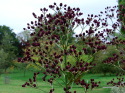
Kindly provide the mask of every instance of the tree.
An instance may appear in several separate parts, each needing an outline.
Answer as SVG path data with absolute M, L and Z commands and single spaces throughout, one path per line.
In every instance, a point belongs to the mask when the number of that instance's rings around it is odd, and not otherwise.
M 0 26 L 0 43 L 1 45 L 1 41 L 3 38 L 5 30 L 6 31 L 9 33 L 11 33 L 12 31 L 13 30 L 8 27 L 4 25 L 2 26 Z M 12 36 L 16 36 L 14 35 L 16 34 L 12 33 Z
M 19 41 L 16 37 L 16 34 L 13 32 L 11 31 L 13 30 L 8 27 L 4 25 L 2 26 L 0 26 L 0 47 L 6 48 L 8 50 L 3 50 L 5 51 L 11 51 L 11 50 L 13 51 L 15 55 L 19 57 L 20 55 L 21 50 Z M 6 45 L 8 42 L 10 46 L 11 44 L 14 48 L 13 47 L 14 51 L 12 50 L 13 49 L 9 50 L 10 49 L 8 46 L 8 49 L 5 47 L 5 43 Z M 4 43 L 4 45 L 1 44 Z M 9 39 L 8 37 L 9 35 Z M 4 41 L 4 39 L 5 39 L 5 40 Z
M 31 39 L 29 38 L 31 37 L 30 34 L 31 32 L 27 30 L 24 31 L 19 33 L 18 34 L 17 36 L 21 43 L 21 40 L 26 42 Z
M 10 36 L 11 35 L 6 32 L 4 32 L 4 35 L 2 40 L 1 41 L 1 45 L 2 43 L 1 47 L 3 48 L 5 52 L 11 53 L 11 51 L 13 55 L 15 52 L 16 50 L 17 52 L 17 49 L 14 45 L 13 47 L 13 43 L 12 39 L 14 39 Z
M 0 69 L 5 69 L 5 72 L 8 67 L 9 65 L 10 67 L 10 63 L 8 59 L 9 54 L 7 53 L 2 49 L 0 49 Z
M 1 49 L 3 49 L 2 52 L 6 52 L 7 53 L 6 57 L 7 55 L 6 61 L 4 61 L 5 63 L 4 67 L 2 64 L 2 66 L 5 70 L 6 73 L 6 69 L 12 65 L 13 64 L 12 61 L 13 60 L 17 59 L 16 58 L 16 54 L 15 54 L 17 50 L 17 47 L 16 47 L 12 45 L 12 40 L 11 42 L 12 38 L 9 34 L 8 35 L 5 31 L 4 34 L 4 36 L 1 42 L 2 46 L 1 44 Z M 2 56 L 1 55 L 1 57 L 2 57 Z M 1 62 L 2 62 L 2 61 L 1 60 Z
M 95 56 L 93 60 L 94 63 L 96 63 L 96 65 L 92 70 L 92 72 L 97 73 L 103 73 L 105 77 L 106 73 L 114 73 L 119 72 L 119 69 L 118 69 L 112 65 L 110 65 L 102 63 L 102 60 L 106 60 L 109 56 L 112 57 L 114 53 L 115 54 L 118 54 L 120 52 L 114 48 L 116 47 L 112 45 L 108 46 L 107 45 L 107 49 L 102 51 L 99 51 Z
M 8 54 L 7 57 L 6 62 L 5 62 L 6 66 L 5 64 L 3 67 L 5 70 L 6 73 L 7 68 L 11 66 L 12 64 L 13 66 L 13 62 L 12 61 L 16 59 L 16 58 L 20 56 L 20 53 L 22 49 L 20 48 L 20 44 L 18 39 L 16 38 L 16 34 L 13 32 L 11 31 L 13 30 L 8 27 L 4 25 L 5 26 L 0 26 L 0 49 L 3 49 L 4 52 Z M 7 65 L 6 63 L 7 62 L 8 62 Z
M 122 14 L 125 12 L 125 9 L 121 7 L 125 7 L 125 0 L 118 0 L 120 13 L 119 19 L 121 22 L 121 31 L 120 29 L 121 34 L 124 34 L 125 36 L 125 19 Z

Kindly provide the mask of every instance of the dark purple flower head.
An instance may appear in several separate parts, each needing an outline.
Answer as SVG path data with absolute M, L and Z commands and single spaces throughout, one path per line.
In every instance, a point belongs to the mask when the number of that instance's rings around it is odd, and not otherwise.
M 64 4 L 60 3 L 60 7 L 61 6 Z
M 25 85 L 22 85 L 22 87 L 25 87 Z
M 34 87 L 36 87 L 36 84 L 33 84 Z

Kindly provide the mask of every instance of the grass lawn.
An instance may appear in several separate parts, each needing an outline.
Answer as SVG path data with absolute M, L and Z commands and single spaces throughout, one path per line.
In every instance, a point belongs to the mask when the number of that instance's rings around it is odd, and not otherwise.
M 51 88 L 48 82 L 45 82 L 40 79 L 44 76 L 41 74 L 39 74 L 37 81 L 38 81 L 39 89 L 34 89 L 36 88 L 27 87 L 23 88 L 22 85 L 23 84 L 27 81 L 27 83 L 30 77 L 32 80 L 33 72 L 29 71 L 26 72 L 26 76 L 24 78 L 23 71 L 18 70 L 14 70 L 14 72 L 13 73 L 9 73 L 8 75 L 10 78 L 10 84 L 4 84 L 4 78 L 5 74 L 2 74 L 0 77 L 0 93 L 46 93 L 44 92 L 45 91 L 48 91 L 46 92 L 48 93 L 49 93 L 49 91 Z M 117 78 L 116 77 L 114 74 L 114 76 L 112 75 L 113 76 L 106 75 L 104 78 L 103 74 L 85 74 L 83 77 L 86 81 L 91 79 L 92 78 L 96 80 L 94 81 L 101 81 L 101 83 L 99 87 L 92 90 L 93 91 L 89 90 L 88 91 L 87 93 L 110 93 L 111 88 L 101 88 L 108 85 L 105 84 L 114 78 L 113 77 Z M 58 82 L 54 82 L 54 84 L 55 92 L 53 93 L 64 93 L 63 88 L 58 84 L 56 83 Z M 84 90 L 84 89 L 78 86 L 74 85 L 74 87 L 71 91 L 73 92 L 74 90 L 79 91 L 76 93 L 85 93 L 83 92 Z M 55 80 L 57 80 L 61 83 L 62 81 L 58 79 Z M 41 91 L 40 89 L 41 89 L 42 89 Z M 42 91 L 43 89 L 44 91 L 43 91 Z

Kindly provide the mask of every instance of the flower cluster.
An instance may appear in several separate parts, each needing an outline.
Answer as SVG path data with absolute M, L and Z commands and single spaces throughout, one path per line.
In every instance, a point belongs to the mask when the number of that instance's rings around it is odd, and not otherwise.
M 118 82 L 116 84 L 114 81 L 114 77 L 109 83 L 108 81 L 107 85 L 111 84 L 111 85 L 119 87 L 120 85 L 120 87 L 124 87 L 125 86 L 125 82 L 123 82 L 124 78 L 122 77 L 124 74 L 125 73 L 117 74 L 119 73 L 115 74 L 120 77 L 117 77 Z
M 21 86 L 24 87 L 28 86 L 37 88 L 36 83 L 35 85 L 36 80 L 36 76 L 40 73 L 38 72 L 36 73 L 34 73 L 33 80 L 30 78 L 29 81 L 31 83 L 26 82 L 26 83 Z
M 98 83 L 93 81 L 95 80 L 93 79 L 91 79 L 91 84 L 86 83 L 84 79 L 80 80 L 79 81 L 79 82 L 75 84 L 80 85 L 83 87 L 85 87 L 86 92 L 89 88 L 90 87 L 91 87 L 91 91 L 94 87 L 98 87 L 101 82 L 99 81 Z

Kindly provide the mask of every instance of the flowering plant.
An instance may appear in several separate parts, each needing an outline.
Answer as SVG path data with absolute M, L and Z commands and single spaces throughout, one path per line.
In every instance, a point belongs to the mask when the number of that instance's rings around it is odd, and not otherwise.
M 33 16 L 38 20 L 34 22 L 32 20 L 30 25 L 28 22 L 28 26 L 27 29 L 32 30 L 31 36 L 33 37 L 33 40 L 31 44 L 26 44 L 31 48 L 27 50 L 25 54 L 27 55 L 23 58 L 18 58 L 18 62 L 24 62 L 29 61 L 38 66 L 44 69 L 43 75 L 44 74 L 46 75 L 42 78 L 44 82 L 45 80 L 46 82 L 46 76 L 50 76 L 51 77 L 47 80 L 50 84 L 52 88 L 49 93 L 54 93 L 53 82 L 55 81 L 59 83 L 64 89 L 65 93 L 71 93 L 70 90 L 71 89 L 74 82 L 77 78 L 85 72 L 89 71 L 90 69 L 96 65 L 89 61 L 95 56 L 95 54 L 99 51 L 107 49 L 106 44 L 115 45 L 118 47 L 120 43 L 125 43 L 124 41 L 116 40 L 119 38 L 115 37 L 114 37 L 111 42 L 109 40 L 107 43 L 107 38 L 110 38 L 110 34 L 114 33 L 117 28 L 120 27 L 120 20 L 118 19 L 120 12 L 116 11 L 117 13 L 117 21 L 116 23 L 112 23 L 112 29 L 108 29 L 109 24 L 108 23 L 107 19 L 111 19 L 114 17 L 114 13 L 113 13 L 117 7 L 117 6 L 112 7 L 107 7 L 105 13 L 101 12 L 100 13 L 99 15 L 88 14 L 87 21 L 83 18 L 80 19 L 80 16 L 84 14 L 82 13 L 81 13 L 79 8 L 71 8 L 70 6 L 64 5 L 60 2 L 59 7 L 55 2 L 53 5 L 49 5 L 49 8 L 53 10 L 56 13 L 53 15 L 49 13 L 48 14 L 48 9 L 44 8 L 43 9 L 41 8 L 42 13 L 39 17 L 34 13 L 33 12 Z M 77 41 L 82 40 L 81 44 L 82 43 L 86 45 L 86 47 L 83 47 L 82 50 L 78 51 L 76 46 L 73 44 L 71 45 L 70 41 L 72 37 L 70 36 L 79 25 L 82 29 L 80 34 L 76 36 Z M 75 82 L 77 85 L 81 86 L 85 89 L 85 93 L 90 87 L 92 89 L 99 86 L 100 82 L 94 82 L 94 79 L 90 79 L 91 83 L 90 84 L 86 83 L 84 79 L 80 80 L 79 78 L 78 82 Z M 33 80 L 29 78 L 29 83 L 27 82 L 23 85 L 21 87 L 30 86 L 37 88 L 36 82 L 36 78 L 39 73 L 38 71 L 38 73 L 34 73 Z M 109 58 L 105 61 L 102 62 L 104 63 L 109 63 L 113 64 L 115 61 L 120 60 L 117 55 L 114 54 L 114 58 Z M 67 57 L 68 55 L 72 56 L 76 60 L 72 63 L 67 61 Z M 50 51 L 54 48 L 53 46 L 54 44 L 57 48 L 58 46 L 58 51 L 54 52 Z M 83 55 L 88 55 L 88 56 L 87 60 L 84 60 L 81 56 Z M 55 79 L 58 78 L 64 83 L 64 86 Z M 34 60 L 34 56 L 38 56 L 38 60 Z M 43 45 L 41 41 L 41 40 L 45 40 L 46 37 L 46 43 L 45 41 Z M 106 17 L 102 19 L 102 15 L 106 15 Z M 67 78 L 70 73 L 71 75 L 70 79 Z M 84 31 L 86 27 L 89 27 L 88 30 Z M 91 49 L 89 50 L 89 52 L 87 48 Z M 26 30 L 26 28 L 23 29 Z M 73 92 L 76 93 L 76 91 Z

